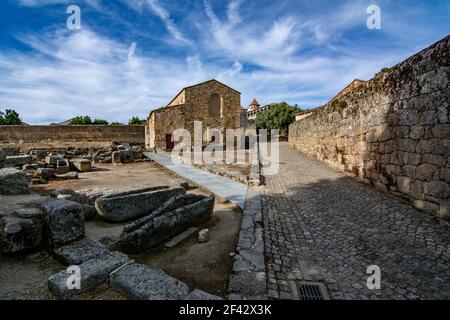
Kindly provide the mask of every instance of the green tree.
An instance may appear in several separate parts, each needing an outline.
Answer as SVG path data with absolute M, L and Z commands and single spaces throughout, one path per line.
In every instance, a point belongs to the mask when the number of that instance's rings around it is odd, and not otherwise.
M 107 125 L 109 124 L 108 121 L 99 119 L 95 119 L 92 123 L 94 125 Z
M 141 125 L 145 124 L 145 120 L 138 119 L 140 118 L 136 116 L 133 116 L 129 121 L 128 125 Z
M 3 112 L 0 111 L 0 125 L 20 125 L 23 123 L 22 122 L 19 115 L 15 110 L 7 109 Z
M 280 130 L 280 133 L 288 133 L 289 125 L 295 121 L 296 114 L 300 111 L 302 111 L 297 105 L 293 106 L 290 105 L 285 102 L 282 102 L 277 104 L 268 110 L 259 113 L 256 118 L 256 125 L 258 129 L 276 129 Z
M 118 122 L 114 121 L 116 122 L 112 122 L 111 125 L 116 126 L 121 126 L 125 124 Z
M 90 117 L 88 116 L 78 116 L 70 120 L 70 125 L 91 125 L 92 123 L 92 121 Z

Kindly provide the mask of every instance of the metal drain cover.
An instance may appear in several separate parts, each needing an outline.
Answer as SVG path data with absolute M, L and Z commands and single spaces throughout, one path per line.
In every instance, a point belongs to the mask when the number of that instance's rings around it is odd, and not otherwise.
M 298 283 L 297 285 L 299 300 L 306 300 L 310 301 L 315 300 L 326 300 L 323 290 L 322 286 L 318 284 L 304 283 Z

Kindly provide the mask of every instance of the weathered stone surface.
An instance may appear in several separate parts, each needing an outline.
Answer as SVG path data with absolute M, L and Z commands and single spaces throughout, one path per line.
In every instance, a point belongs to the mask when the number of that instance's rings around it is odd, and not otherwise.
M 209 300 L 224 300 L 224 299 L 218 296 L 202 291 L 198 289 L 194 289 L 185 299 L 186 300 L 193 300 L 191 301 L 198 300 L 204 300 L 202 301 Z
M 15 253 L 27 250 L 39 248 L 41 246 L 43 234 L 43 230 L 42 221 L 28 218 L 27 219 L 10 216 L 2 216 L 0 219 L 0 252 L 7 254 Z
M 238 292 L 249 299 L 259 300 L 264 299 L 267 294 L 266 280 L 266 276 L 264 272 L 249 272 L 239 272 L 234 274 L 230 276 L 229 292 Z
M 15 156 L 6 156 L 5 162 L 4 163 L 6 167 L 22 167 L 23 165 L 31 163 L 31 156 L 27 155 L 19 155 Z
M 130 299 L 141 300 L 181 300 L 187 297 L 189 290 L 188 286 L 182 282 L 168 275 L 161 270 L 148 267 L 141 264 L 130 264 L 121 268 L 110 276 L 111 287 Z
M 410 178 L 406 177 L 397 177 L 397 187 L 399 191 L 405 194 L 409 194 L 410 192 Z
M 49 165 L 55 166 L 57 165 L 57 161 L 63 158 L 60 156 L 46 156 L 45 159 L 45 163 Z
M 88 172 L 92 170 L 92 164 L 90 160 L 82 159 L 77 159 L 72 162 L 73 166 L 75 167 L 77 171 L 82 172 Z
M 57 179 L 66 180 L 74 180 L 78 179 L 78 173 L 76 172 L 69 172 L 65 174 L 57 174 L 56 177 Z
M 118 252 L 112 252 L 107 256 L 89 260 L 79 265 L 80 269 L 81 280 L 80 289 L 69 289 L 67 285 L 68 280 L 71 274 L 65 270 L 50 276 L 48 280 L 48 286 L 50 291 L 59 299 L 69 299 L 77 295 L 92 289 L 107 281 L 109 278 L 110 273 L 123 265 L 129 261 L 128 256 Z
M 201 195 L 185 194 L 173 198 L 169 200 L 160 208 L 148 216 L 142 218 L 124 227 L 121 239 L 122 248 L 127 252 L 132 253 L 139 253 L 151 248 L 165 241 L 191 227 L 200 225 L 210 219 L 212 215 L 214 207 L 214 196 L 206 197 Z
M 70 201 L 59 199 L 49 198 L 45 198 L 36 201 L 35 203 L 38 208 L 44 211 L 45 215 L 45 226 L 47 237 L 49 247 L 57 247 L 78 239 L 84 236 L 85 230 L 83 209 L 80 204 Z
M 449 195 L 449 185 L 443 182 L 439 181 L 432 181 L 432 182 L 424 184 L 424 193 L 438 198 L 444 199 L 448 199 Z
M 0 169 L 0 195 L 6 195 L 25 194 L 29 192 L 28 185 L 27 175 L 23 172 L 12 168 L 6 168 L 4 169 Z
M 63 175 L 69 173 L 70 169 L 69 161 L 66 159 L 59 159 L 61 160 L 57 160 L 56 169 L 56 174 Z
M 47 180 L 51 180 L 56 178 L 55 171 L 54 169 L 50 168 L 38 168 L 34 175 L 35 178 L 39 178 Z
M 94 259 L 98 259 L 106 257 L 111 253 L 105 246 L 98 242 L 89 238 L 86 238 L 81 240 L 70 243 L 52 250 L 52 253 L 59 262 L 66 266 L 73 265 L 79 265 L 87 261 Z
M 112 153 L 112 163 L 115 165 L 121 165 L 122 163 L 122 159 L 121 161 L 122 157 L 121 152 L 117 151 L 116 151 Z
M 179 195 L 184 194 L 185 190 L 181 188 L 170 188 L 164 186 L 158 187 L 142 189 L 99 197 L 95 202 L 95 206 L 99 215 L 103 218 L 111 221 L 120 222 L 135 218 L 139 218 L 146 215 L 150 214 L 162 204 L 172 197 Z

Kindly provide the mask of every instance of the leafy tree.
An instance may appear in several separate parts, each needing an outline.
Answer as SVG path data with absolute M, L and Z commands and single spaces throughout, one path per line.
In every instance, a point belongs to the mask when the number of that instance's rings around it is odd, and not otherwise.
M 136 116 L 133 116 L 129 121 L 128 125 L 141 125 L 145 124 L 145 120 L 138 119 L 140 118 Z
M 297 105 L 293 106 L 290 105 L 285 102 L 282 102 L 277 104 L 268 110 L 259 113 L 256 118 L 256 125 L 258 129 L 279 129 L 281 133 L 287 133 L 288 131 L 289 125 L 295 121 L 296 114 L 301 110 Z
M 107 125 L 109 124 L 108 121 L 99 119 L 95 119 L 92 123 L 94 125 Z
M 20 125 L 23 123 L 22 122 L 19 115 L 15 110 L 7 109 L 3 112 L 0 111 L 0 125 Z
M 112 122 L 111 125 L 116 126 L 121 126 L 125 124 L 118 122 L 117 122 Z
M 90 117 L 88 116 L 78 116 L 70 120 L 70 125 L 91 125 L 92 123 L 92 121 Z

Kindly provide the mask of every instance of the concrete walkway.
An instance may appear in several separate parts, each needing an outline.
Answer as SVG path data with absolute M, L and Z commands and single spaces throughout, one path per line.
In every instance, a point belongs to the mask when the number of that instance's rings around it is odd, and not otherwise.
M 143 154 L 148 158 L 162 166 L 172 171 L 178 175 L 208 190 L 216 195 L 233 203 L 242 209 L 244 209 L 248 186 L 246 185 L 218 175 L 202 170 L 189 165 L 176 163 L 171 159 L 152 152 L 147 152 Z

